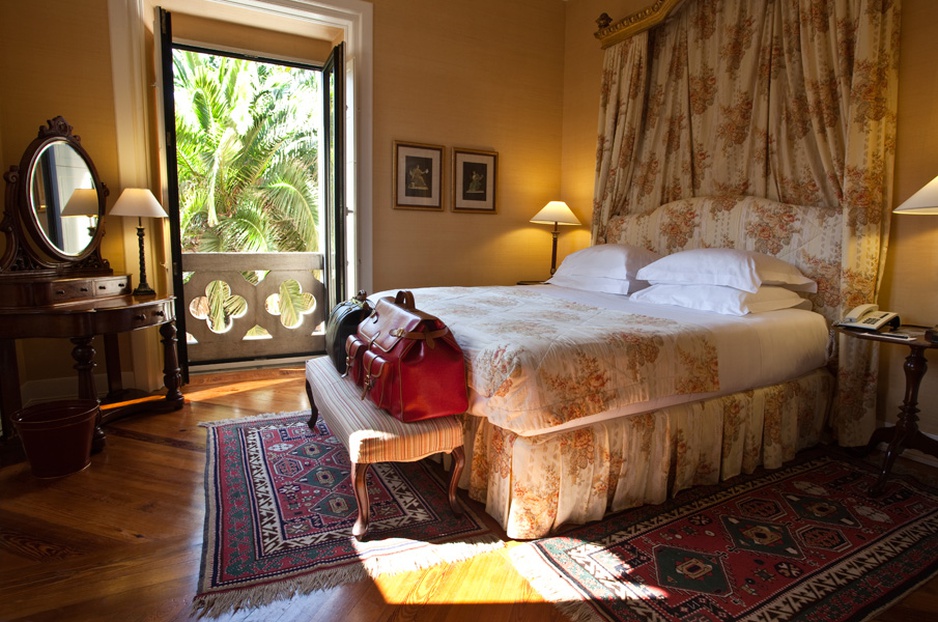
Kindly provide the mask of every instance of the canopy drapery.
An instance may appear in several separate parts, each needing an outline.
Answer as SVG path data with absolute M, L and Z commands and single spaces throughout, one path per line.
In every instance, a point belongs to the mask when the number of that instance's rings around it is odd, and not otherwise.
M 614 215 L 647 212 L 669 201 L 696 196 L 748 195 L 843 212 L 840 264 L 822 267 L 832 275 L 821 291 L 831 305 L 845 310 L 877 298 L 889 233 L 896 126 L 900 8 L 898 0 L 686 0 L 658 27 L 639 33 L 605 49 L 592 229 L 593 243 L 605 242 L 606 224 Z M 878 350 L 868 342 L 840 337 L 839 354 L 831 361 L 839 382 L 831 422 L 840 445 L 864 445 L 874 428 Z

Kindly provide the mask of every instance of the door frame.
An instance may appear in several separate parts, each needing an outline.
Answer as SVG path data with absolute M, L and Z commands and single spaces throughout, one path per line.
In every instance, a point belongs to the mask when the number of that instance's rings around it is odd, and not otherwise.
M 307 0 L 216 0 L 203 3 L 199 10 L 201 15 L 224 20 L 227 10 L 237 7 L 302 22 L 341 28 L 346 46 L 346 70 L 354 72 L 347 81 L 347 97 L 355 106 L 351 116 L 346 156 L 347 206 L 355 215 L 355 242 L 356 262 L 349 266 L 349 283 L 371 291 L 373 278 L 372 225 L 373 113 L 373 5 L 362 0 L 323 0 L 312 3 Z M 151 172 L 165 163 L 162 138 L 165 134 L 162 111 L 152 109 L 156 104 L 148 78 L 146 45 L 152 31 L 156 5 L 191 13 L 193 0 L 108 0 L 109 23 L 119 174 L 118 187 L 153 187 Z M 143 330 L 132 333 L 133 367 L 133 386 L 149 391 L 162 386 L 162 364 L 158 339 Z M 152 249 L 147 264 L 171 287 L 169 235 L 154 235 L 151 230 L 150 241 L 163 241 L 162 249 Z M 137 266 L 137 247 L 134 243 L 135 229 L 130 223 L 122 223 L 126 266 Z M 147 119 L 155 119 L 156 127 L 153 133 Z M 165 185 L 165 173 L 159 182 Z

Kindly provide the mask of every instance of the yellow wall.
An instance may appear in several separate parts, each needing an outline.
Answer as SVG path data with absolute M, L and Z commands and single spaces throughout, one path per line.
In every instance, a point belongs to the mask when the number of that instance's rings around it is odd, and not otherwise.
M 114 102 L 110 73 L 111 61 L 107 25 L 107 0 L 82 0 L 80 5 L 69 0 L 43 0 L 32 2 L 5 2 L 0 5 L 0 127 L 3 171 L 19 163 L 24 150 L 50 118 L 61 115 L 71 124 L 94 163 L 99 175 L 111 191 L 107 205 L 112 206 L 117 197 L 117 146 L 114 125 Z M 64 340 L 29 340 L 20 345 L 22 380 L 73 375 L 70 343 Z M 102 253 L 117 273 L 125 272 L 123 243 L 120 235 L 108 234 L 103 239 Z M 105 222 L 106 231 L 120 231 L 120 226 Z
M 545 278 L 549 263 L 550 237 L 546 227 L 527 222 L 549 199 L 566 199 L 585 226 L 561 230 L 559 258 L 588 244 L 592 196 L 602 49 L 594 36 L 596 16 L 605 11 L 615 20 L 647 5 L 650 0 L 374 0 L 374 285 L 378 288 L 447 284 L 512 283 L 520 279 Z M 0 146 L 4 170 L 18 162 L 23 149 L 46 120 L 60 114 L 75 126 L 105 182 L 110 184 L 116 199 L 117 157 L 106 0 L 8 0 L 0 4 Z M 938 80 L 931 57 L 938 28 L 938 4 L 928 0 L 903 0 L 899 117 L 895 198 L 897 205 L 938 173 Z M 455 146 L 499 152 L 498 215 L 401 211 L 391 208 L 392 143 L 395 139 L 447 146 L 446 179 L 451 177 L 450 149 Z M 938 253 L 933 251 L 938 235 L 938 217 L 895 217 L 881 305 L 901 312 L 905 320 L 932 325 L 938 318 Z M 902 346 L 883 348 L 882 412 L 890 421 L 902 396 Z M 59 356 L 44 356 L 33 348 L 24 378 L 71 374 Z M 938 371 L 931 372 L 923 386 L 923 429 L 937 434 Z M 105 236 L 104 253 L 117 271 L 134 271 L 136 266 L 125 267 L 122 235 Z
M 432 0 L 381 0 L 374 2 L 374 192 L 373 201 L 374 289 L 441 285 L 513 284 L 520 279 L 547 278 L 550 264 L 550 238 L 548 227 L 527 222 L 550 200 L 561 198 L 561 158 L 564 51 L 564 3 L 560 0 L 477 0 L 461 2 Z M 396 140 L 446 146 L 444 212 L 401 210 L 392 208 L 392 144 Z M 452 213 L 452 147 L 498 152 L 496 214 Z M 589 206 L 571 202 L 572 209 L 585 221 L 589 219 Z

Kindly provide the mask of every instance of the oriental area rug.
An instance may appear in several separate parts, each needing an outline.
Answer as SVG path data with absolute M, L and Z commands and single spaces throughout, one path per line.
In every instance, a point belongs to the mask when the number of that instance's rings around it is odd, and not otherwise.
M 436 473 L 440 466 L 417 463 L 383 463 L 370 466 L 367 479 L 372 517 L 366 541 L 358 542 L 350 533 L 357 516 L 348 452 L 320 419 L 314 432 L 308 427 L 309 411 L 201 424 L 208 428 L 205 481 L 206 513 L 200 579 L 193 610 L 202 615 L 215 616 L 239 608 L 264 605 L 273 601 L 382 574 L 425 568 L 438 563 L 459 561 L 505 545 L 467 506 L 461 518 L 454 516 L 448 500 L 447 485 Z
M 882 496 L 873 499 L 866 494 L 879 471 L 861 462 L 834 456 L 816 453 L 779 470 L 734 478 L 724 484 L 685 491 L 666 504 L 629 510 L 558 535 L 514 547 L 510 552 L 513 564 L 545 599 L 553 602 L 573 620 L 646 621 L 690 621 L 835 622 L 868 620 L 938 573 L 938 491 L 893 473 Z

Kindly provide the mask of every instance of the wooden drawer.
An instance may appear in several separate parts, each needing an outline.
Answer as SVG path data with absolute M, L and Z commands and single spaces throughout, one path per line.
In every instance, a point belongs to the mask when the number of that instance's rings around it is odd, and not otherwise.
M 95 319 L 98 324 L 96 332 L 103 333 L 110 333 L 125 332 L 158 325 L 164 324 L 174 319 L 172 299 L 159 299 L 152 302 L 123 307 L 119 306 L 115 307 L 97 306 Z
M 80 277 L 45 277 L 21 278 L 17 276 L 0 280 L 0 308 L 27 308 L 74 304 L 99 298 L 127 295 L 131 294 L 131 277 L 127 275 L 96 275 Z
M 102 277 L 94 278 L 94 297 L 126 295 L 131 293 L 131 281 L 129 275 L 119 275 L 121 276 Z
M 58 281 L 38 285 L 35 291 L 38 305 L 56 304 L 91 298 L 94 294 L 94 279 L 63 279 Z

